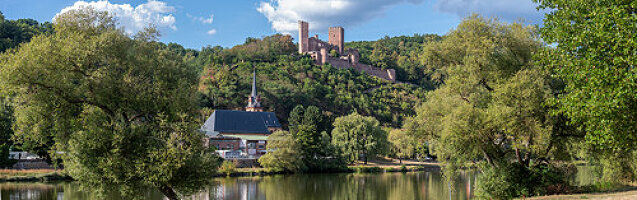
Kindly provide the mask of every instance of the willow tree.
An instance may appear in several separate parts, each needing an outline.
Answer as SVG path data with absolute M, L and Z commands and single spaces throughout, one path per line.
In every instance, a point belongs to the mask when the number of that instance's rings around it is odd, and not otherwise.
M 66 169 L 71 176 L 84 185 L 102 191 L 118 191 L 126 197 L 138 197 L 140 188 L 155 187 L 170 199 L 177 199 L 180 195 L 196 191 L 207 184 L 217 165 L 217 158 L 207 151 L 203 144 L 203 134 L 197 131 L 197 124 L 193 119 L 196 108 L 197 71 L 185 65 L 180 57 L 152 40 L 158 35 L 150 29 L 137 35 L 134 39 L 115 27 L 115 21 L 107 13 L 85 8 L 68 12 L 55 18 L 55 33 L 51 35 L 38 35 L 17 50 L 11 50 L 0 57 L 2 91 L 12 93 L 15 107 L 14 140 L 18 143 L 34 143 L 52 141 L 54 145 L 49 151 L 62 158 Z
M 414 135 L 431 140 L 437 145 L 435 148 L 438 159 L 445 163 L 445 171 L 448 178 L 456 169 L 475 161 L 483 172 L 496 170 L 502 173 L 483 173 L 483 180 L 495 178 L 507 177 L 506 182 L 514 182 L 511 187 L 491 188 L 502 186 L 503 182 L 492 184 L 484 180 L 480 187 L 486 198 L 509 198 L 513 196 L 537 194 L 545 182 L 534 185 L 536 180 L 523 179 L 529 173 L 538 167 L 550 166 L 546 161 L 550 159 L 556 145 L 553 141 L 553 118 L 549 113 L 545 102 L 553 96 L 545 72 L 534 65 L 532 61 L 533 55 L 543 46 L 538 37 L 538 32 L 534 27 L 516 23 L 507 24 L 474 15 L 466 19 L 454 30 L 445 36 L 442 41 L 428 44 L 423 53 L 422 61 L 431 67 L 443 70 L 445 78 L 443 86 L 427 95 L 427 99 L 417 110 L 417 115 L 406 123 L 405 128 Z M 509 176 L 504 172 L 515 172 Z
M 560 112 L 573 119 L 573 123 L 586 131 L 586 141 L 593 155 L 602 161 L 606 180 L 615 181 L 620 180 L 629 181 L 637 179 L 637 67 L 637 19 L 637 2 L 626 0 L 601 0 L 595 1 L 573 0 L 535 0 L 540 3 L 540 8 L 546 8 L 550 11 L 547 15 L 542 30 L 542 38 L 547 42 L 554 43 L 556 48 L 542 52 L 542 63 L 555 73 L 555 76 L 566 83 L 566 87 L 558 99 L 557 104 Z
M 359 156 L 363 154 L 364 162 L 367 165 L 368 158 L 385 153 L 387 145 L 387 134 L 380 126 L 379 122 L 375 118 L 368 116 L 362 116 L 355 112 L 351 113 L 353 114 L 336 118 L 333 124 L 334 128 L 332 131 L 332 142 L 344 155 L 348 162 L 352 162 L 359 160 Z

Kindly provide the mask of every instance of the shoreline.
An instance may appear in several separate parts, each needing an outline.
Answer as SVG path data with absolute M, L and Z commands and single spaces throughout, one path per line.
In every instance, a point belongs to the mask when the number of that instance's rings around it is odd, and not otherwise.
M 404 168 L 399 167 L 375 166 L 349 166 L 344 170 L 333 171 L 313 172 L 306 173 L 306 174 L 319 173 L 383 173 L 409 172 L 430 171 L 440 171 L 442 166 L 436 165 L 418 165 L 416 166 L 408 166 Z M 246 171 L 240 171 L 234 172 L 227 176 L 222 173 L 218 173 L 212 177 L 218 178 L 227 177 L 242 177 L 261 176 L 265 176 L 285 174 L 304 174 L 302 173 L 278 172 L 269 172 L 264 169 L 266 168 L 239 168 L 239 170 L 243 169 Z

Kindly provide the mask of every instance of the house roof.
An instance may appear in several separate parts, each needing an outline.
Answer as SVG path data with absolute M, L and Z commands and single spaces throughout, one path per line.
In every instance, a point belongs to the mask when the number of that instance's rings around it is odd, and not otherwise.
M 210 135 L 215 135 L 219 133 L 247 133 L 270 134 L 269 127 L 281 127 L 280 123 L 273 112 L 250 112 L 242 111 L 220 110 L 215 110 L 202 126 L 200 129 Z

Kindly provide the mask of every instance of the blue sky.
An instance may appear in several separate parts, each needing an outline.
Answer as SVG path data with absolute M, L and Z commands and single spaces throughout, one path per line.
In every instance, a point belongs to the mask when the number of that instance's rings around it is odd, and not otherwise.
M 416 33 L 426 33 L 445 34 L 459 23 L 463 17 L 471 13 L 477 13 L 510 22 L 521 19 L 531 24 L 541 23 L 543 14 L 535 10 L 535 4 L 530 0 L 188 0 L 184 1 L 174 0 L 138 0 L 134 1 L 112 0 L 105 1 L 47 0 L 0 0 L 0 9 L 8 19 L 31 18 L 41 22 L 50 21 L 59 13 L 83 6 L 90 6 L 113 13 L 127 32 L 134 33 L 150 23 L 156 24 L 162 34 L 161 41 L 178 43 L 188 48 L 200 49 L 201 47 L 218 45 L 229 47 L 243 43 L 247 37 L 260 37 L 277 33 L 290 34 L 296 38 L 296 20 L 302 19 L 310 22 L 310 35 L 319 34 L 320 38 L 326 40 L 327 26 L 343 26 L 345 30 L 345 41 L 376 40 L 385 36 L 412 35 Z

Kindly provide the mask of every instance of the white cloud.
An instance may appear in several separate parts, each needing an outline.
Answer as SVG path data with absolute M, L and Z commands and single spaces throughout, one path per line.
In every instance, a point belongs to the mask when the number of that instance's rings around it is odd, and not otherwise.
M 261 2 L 257 10 L 261 13 L 270 21 L 273 29 L 279 32 L 295 32 L 298 28 L 298 20 L 309 21 L 311 30 L 325 30 L 330 26 L 346 26 L 359 24 L 383 15 L 386 9 L 391 6 L 403 3 L 411 3 L 415 4 L 423 2 L 423 0 L 271 0 L 268 2 Z
M 83 7 L 92 7 L 99 11 L 106 11 L 117 19 L 118 23 L 118 26 L 123 27 L 126 32 L 130 34 L 134 34 L 142 30 L 150 24 L 154 24 L 157 28 L 164 29 L 168 28 L 169 29 L 176 30 L 177 28 L 175 24 L 175 17 L 171 14 L 175 11 L 175 7 L 169 6 L 164 2 L 154 0 L 150 0 L 146 3 L 134 7 L 129 4 L 113 4 L 105 0 L 101 0 L 99 1 L 93 1 L 89 2 L 83 1 L 77 1 L 72 5 L 61 10 L 56 16 L 69 11 Z
M 453 13 L 461 17 L 465 17 L 473 13 L 477 13 L 489 17 L 497 17 L 501 19 L 513 21 L 514 20 L 523 19 L 529 22 L 537 23 L 541 21 L 544 13 L 545 12 L 536 10 L 537 4 L 530 0 L 440 0 L 435 4 L 435 8 L 443 12 Z
M 206 18 L 204 17 L 199 17 L 193 16 L 189 14 L 185 14 L 188 15 L 186 16 L 192 19 L 200 22 L 204 24 L 211 24 L 213 23 L 214 15 L 215 14 L 210 14 L 210 16 Z
M 213 35 L 217 33 L 216 29 L 212 29 L 206 32 L 208 33 L 206 34 Z

